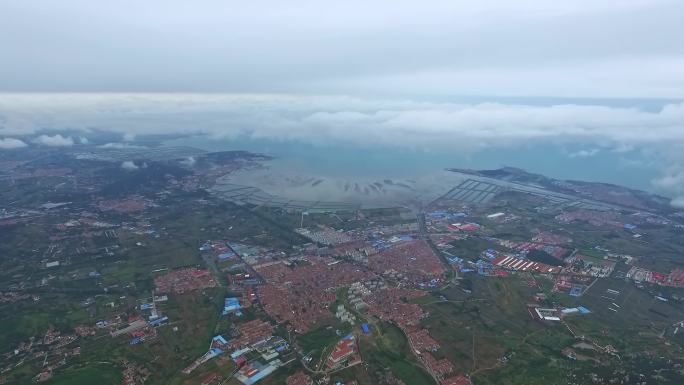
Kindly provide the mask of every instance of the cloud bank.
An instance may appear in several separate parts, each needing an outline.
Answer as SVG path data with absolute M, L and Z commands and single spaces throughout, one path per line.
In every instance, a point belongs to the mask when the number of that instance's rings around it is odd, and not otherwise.
M 60 134 L 49 136 L 51 135 L 41 135 L 34 139 L 34 143 L 44 146 L 51 147 L 66 147 L 74 145 L 74 140 L 70 137 L 65 137 Z
M 386 145 L 411 147 L 466 144 L 470 146 L 498 145 L 539 140 L 577 140 L 614 145 L 617 150 L 636 144 L 669 143 L 684 143 L 684 102 L 669 103 L 657 111 L 599 105 L 560 104 L 547 106 L 492 103 L 467 104 L 327 96 L 200 94 L 0 94 L 0 135 L 32 135 L 44 130 L 79 130 L 86 132 L 98 130 L 120 133 L 127 141 L 142 135 L 186 135 L 199 134 L 225 138 L 246 137 L 318 142 L 335 141 L 366 145 Z M 47 145 L 71 145 L 73 140 L 57 135 L 50 137 L 42 135 L 37 142 Z M 588 152 L 577 156 L 593 155 Z
M 0 138 L 0 149 L 11 149 L 22 148 L 27 146 L 27 144 L 21 140 L 13 138 Z

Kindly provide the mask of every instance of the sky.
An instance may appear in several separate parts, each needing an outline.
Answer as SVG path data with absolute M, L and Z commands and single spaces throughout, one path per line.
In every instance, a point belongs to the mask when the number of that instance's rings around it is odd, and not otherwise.
M 674 197 L 684 196 L 684 104 L 684 3 L 680 0 L 588 0 L 356 1 L 289 1 L 167 0 L 99 2 L 80 0 L 8 0 L 0 3 L 0 151 L 32 146 L 71 146 L 86 141 L 88 130 L 107 130 L 122 134 L 122 145 L 143 134 L 201 134 L 219 137 L 249 136 L 313 142 L 330 141 L 424 148 L 448 144 L 472 150 L 494 146 L 509 146 L 532 141 L 582 141 L 586 146 L 567 155 L 585 159 L 603 151 L 620 151 L 637 147 L 663 153 L 666 161 L 652 184 L 655 189 Z M 85 135 L 67 134 L 75 129 Z
M 0 6 L 0 46 L 4 52 L 0 67 L 0 87 L 6 91 L 172 92 L 283 93 L 362 93 L 412 96 L 418 94 L 509 96 L 633 97 L 684 98 L 684 50 L 683 3 L 678 0 L 579 0 L 557 1 L 535 0 L 419 1 L 394 0 L 362 1 L 289 1 L 171 0 L 96 2 L 85 0 L 6 0 Z

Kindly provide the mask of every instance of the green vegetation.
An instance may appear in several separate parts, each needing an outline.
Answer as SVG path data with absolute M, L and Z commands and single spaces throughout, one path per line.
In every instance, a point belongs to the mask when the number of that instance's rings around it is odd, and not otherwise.
M 389 368 L 394 375 L 408 384 L 423 385 L 433 385 L 435 383 L 431 376 L 427 373 L 415 359 L 411 351 L 407 340 L 402 331 L 395 326 L 387 323 L 382 323 L 373 328 L 373 333 L 369 336 L 363 336 L 358 340 L 361 354 L 365 361 L 373 368 Z
M 95 384 L 102 385 L 120 385 L 122 381 L 121 369 L 114 365 L 101 364 L 99 365 L 92 364 L 79 369 L 68 369 L 55 375 L 50 381 L 45 384 L 50 385 L 91 385 Z
M 324 349 L 333 345 L 343 336 L 347 334 L 351 331 L 351 327 L 345 323 L 343 324 L 333 319 L 317 328 L 302 335 L 297 338 L 297 342 L 301 348 L 303 352 L 308 353 L 312 351 L 320 352 Z M 339 336 L 337 333 L 339 330 Z

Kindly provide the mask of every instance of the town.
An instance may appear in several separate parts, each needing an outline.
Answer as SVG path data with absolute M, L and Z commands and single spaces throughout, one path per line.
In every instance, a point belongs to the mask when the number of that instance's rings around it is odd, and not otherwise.
M 117 166 L 123 151 L 94 153 L 85 158 L 78 152 L 57 164 L 51 159 L 55 154 L 4 155 L 0 161 L 5 205 L 0 213 L 1 288 L 2 317 L 0 383 L 76 383 L 169 384 L 318 384 L 457 385 L 498 383 L 498 379 L 537 376 L 541 385 L 547 376 L 562 376 L 570 383 L 608 383 L 619 373 L 636 378 L 682 379 L 684 303 L 684 270 L 681 266 L 684 214 L 647 208 L 647 203 L 592 201 L 584 194 L 575 205 L 569 193 L 507 187 L 493 179 L 467 181 L 421 207 L 355 208 L 289 207 L 279 203 L 240 204 L 208 191 L 214 180 L 237 170 L 256 168 L 267 157 L 243 152 L 205 153 L 180 149 L 146 153 L 146 167 L 130 171 Z M 195 158 L 192 168 L 184 160 Z M 644 328 L 637 336 L 630 330 Z

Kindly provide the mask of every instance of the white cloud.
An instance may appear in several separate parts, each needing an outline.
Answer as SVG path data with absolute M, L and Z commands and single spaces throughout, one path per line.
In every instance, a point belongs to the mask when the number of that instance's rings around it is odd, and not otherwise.
M 109 149 L 141 149 L 146 148 L 148 147 L 138 145 L 134 145 L 127 143 L 112 142 L 108 143 L 105 143 L 107 144 L 97 146 L 98 148 Z
M 434 145 L 505 145 L 536 140 L 575 140 L 607 143 L 619 149 L 638 144 L 684 142 L 684 103 L 671 103 L 656 111 L 598 105 L 561 104 L 548 106 L 492 103 L 466 104 L 328 96 L 190 94 L 0 94 L 0 116 L 6 121 L 22 121 L 21 133 L 30 134 L 41 129 L 100 130 L 118 133 L 128 138 L 147 134 L 164 135 L 203 134 L 227 138 L 240 137 L 289 139 L 310 142 L 338 141 L 367 145 L 379 144 L 412 147 Z M 10 127 L 11 132 L 17 132 L 18 127 Z
M 122 161 L 121 168 L 123 168 L 125 170 L 131 171 L 139 169 L 139 165 L 138 167 L 133 161 L 124 161 L 123 163 Z
M 583 158 L 592 157 L 596 155 L 600 152 L 600 150 L 596 148 L 592 148 L 594 149 L 586 149 L 580 150 L 576 152 L 573 152 L 567 155 L 571 158 Z
M 130 142 L 135 141 L 136 135 L 135 133 L 125 133 L 122 139 L 127 142 Z
M 654 185 L 663 189 L 671 189 L 676 188 L 680 186 L 684 186 L 684 173 L 680 173 L 676 174 L 669 174 L 655 180 Z
M 680 196 L 675 198 L 671 201 L 672 208 L 673 207 L 679 209 L 684 209 L 684 196 Z
M 196 160 L 194 157 L 190 156 L 180 162 L 182 164 L 186 166 L 191 167 L 195 165 L 196 161 Z
M 651 180 L 651 184 L 656 191 L 672 197 L 679 197 L 684 196 L 684 147 L 680 145 L 675 146 L 668 152 L 664 154 L 668 162 L 669 166 L 663 168 L 660 176 Z
M 653 180 L 652 183 L 656 188 L 665 191 L 671 191 L 680 192 L 684 193 L 684 170 L 669 170 L 665 175 Z
M 0 149 L 13 149 L 22 148 L 27 146 L 27 144 L 21 140 L 13 138 L 0 138 Z
M 634 146 L 629 144 L 620 144 L 620 145 L 613 149 L 612 150 L 613 152 L 618 153 L 626 153 L 634 151 Z
M 81 145 L 82 144 L 89 144 L 89 140 L 86 137 L 80 136 L 78 139 Z
M 34 140 L 34 144 L 35 143 L 45 146 L 52 147 L 62 147 L 71 146 L 75 143 L 71 137 L 65 137 L 60 134 L 57 134 L 52 136 L 48 135 L 41 135 Z

